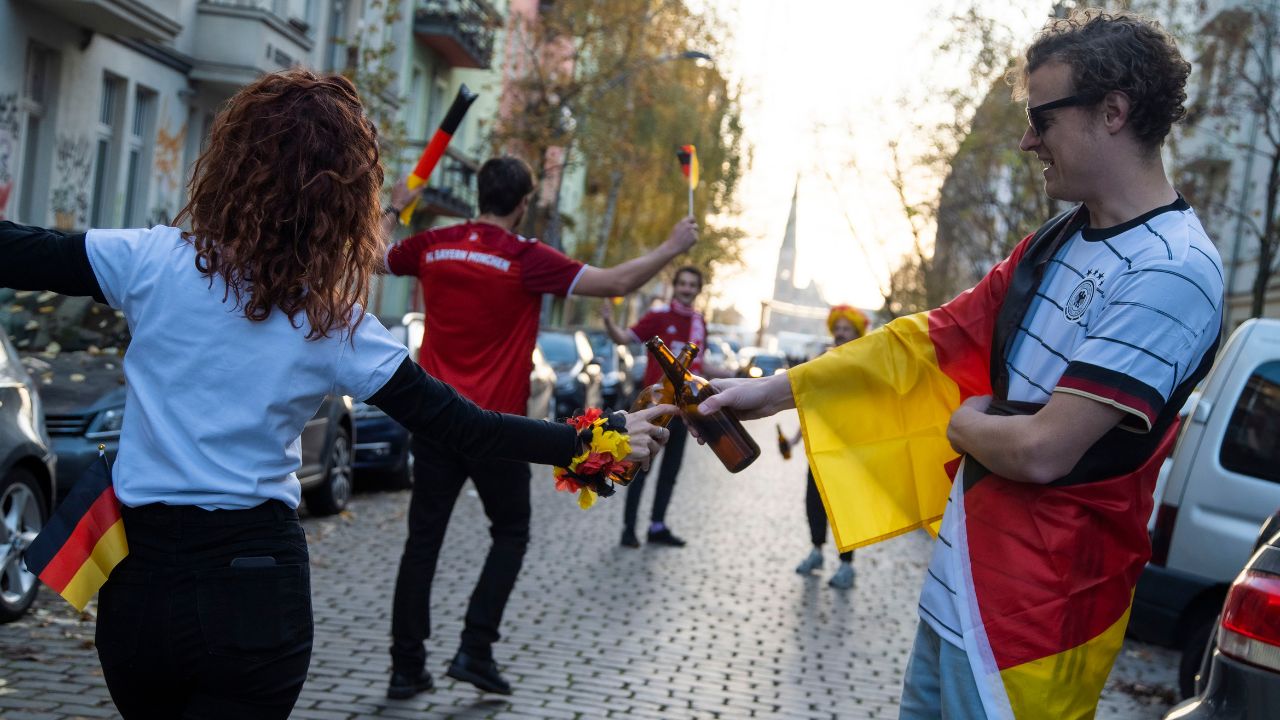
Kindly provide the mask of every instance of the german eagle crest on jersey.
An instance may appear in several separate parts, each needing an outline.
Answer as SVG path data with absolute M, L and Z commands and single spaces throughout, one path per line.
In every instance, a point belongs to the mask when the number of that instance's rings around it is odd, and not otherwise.
M 1086 275 L 1072 291 L 1065 304 L 1064 311 L 1066 318 L 1071 321 L 1077 321 L 1083 316 L 1098 290 L 1104 274 L 1097 270 L 1089 270 Z

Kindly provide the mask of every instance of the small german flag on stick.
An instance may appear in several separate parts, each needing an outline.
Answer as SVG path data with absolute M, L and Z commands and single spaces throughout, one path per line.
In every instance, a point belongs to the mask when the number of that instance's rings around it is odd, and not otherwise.
M 99 445 L 99 456 L 77 482 L 63 502 L 58 506 L 49 522 L 25 551 L 25 562 L 28 570 L 59 594 L 78 610 L 82 610 L 106 580 L 112 570 L 129 552 L 119 504 L 113 490 L 110 471 L 105 458 L 105 446 Z
M 681 164 L 682 173 L 688 180 L 689 216 L 693 216 L 694 209 L 693 202 L 693 193 L 699 182 L 699 165 L 694 144 L 680 146 L 677 150 L 677 156 Z
M 464 84 L 459 89 L 457 94 L 449 109 L 421 155 L 414 169 L 407 179 L 407 185 L 412 191 L 426 183 L 472 103 L 479 97 Z M 408 224 L 416 207 L 418 195 L 401 211 L 400 224 Z

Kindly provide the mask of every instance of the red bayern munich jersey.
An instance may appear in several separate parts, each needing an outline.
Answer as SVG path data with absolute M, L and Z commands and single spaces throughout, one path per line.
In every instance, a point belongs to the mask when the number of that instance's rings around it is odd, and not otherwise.
M 542 294 L 570 295 L 585 265 L 536 240 L 524 238 L 489 223 L 468 222 L 415 234 L 392 247 L 386 257 L 387 270 L 393 274 L 417 276 L 422 286 L 425 312 L 424 334 L 419 361 L 425 371 L 456 388 L 461 394 L 486 409 L 523 415 L 527 407 L 533 349 L 536 342 Z
M 678 355 L 682 347 L 688 342 L 694 342 L 705 349 L 706 325 L 702 314 L 691 307 L 683 304 L 673 298 L 669 305 L 657 307 L 644 315 L 629 329 L 638 342 L 644 343 L 654 336 L 660 337 L 673 353 Z M 651 361 L 647 364 L 643 383 L 646 387 L 660 381 L 663 374 L 657 363 Z M 696 374 L 702 371 L 702 358 L 700 354 L 694 361 L 690 370 Z

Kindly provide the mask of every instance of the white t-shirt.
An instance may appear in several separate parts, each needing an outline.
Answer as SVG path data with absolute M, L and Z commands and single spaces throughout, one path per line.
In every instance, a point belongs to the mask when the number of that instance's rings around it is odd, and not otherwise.
M 1148 432 L 1176 388 L 1189 378 L 1218 337 L 1223 290 L 1221 259 L 1192 209 L 1182 199 L 1114 228 L 1078 230 L 1051 261 L 1013 342 L 1006 363 L 1009 376 L 1009 400 L 1047 404 L 1053 391 L 1079 394 L 1126 411 L 1121 427 L 1138 432 Z M 953 487 L 921 593 L 920 616 L 945 640 L 962 647 L 960 614 L 957 605 L 959 571 L 952 541 L 964 532 L 959 513 L 952 510 L 965 491 L 958 481 Z
M 126 408 L 113 476 L 115 493 L 126 506 L 162 503 L 216 509 L 244 509 L 274 498 L 296 508 L 299 502 L 300 434 L 327 394 L 367 399 L 385 384 L 407 356 L 407 349 L 390 335 L 374 316 L 366 314 L 352 339 L 349 331 L 310 341 L 306 314 L 297 315 L 298 328 L 279 310 L 260 323 L 248 320 L 231 298 L 225 301 L 223 280 L 203 278 L 195 266 L 195 251 L 175 227 L 157 226 L 150 229 L 88 231 L 85 248 L 108 304 L 124 313 L 133 337 L 123 362 L 127 386 Z

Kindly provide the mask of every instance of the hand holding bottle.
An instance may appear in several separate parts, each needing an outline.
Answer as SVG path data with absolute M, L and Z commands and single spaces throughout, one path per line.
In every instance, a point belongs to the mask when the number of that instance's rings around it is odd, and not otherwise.
M 663 425 L 655 423 L 663 417 L 669 417 L 678 411 L 675 406 L 668 404 L 659 404 L 640 410 L 626 413 L 627 431 L 632 452 L 624 460 L 635 463 L 643 469 L 647 469 L 652 458 L 669 439 L 670 433 Z

